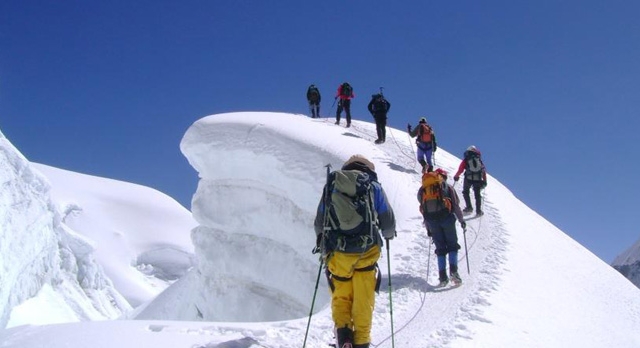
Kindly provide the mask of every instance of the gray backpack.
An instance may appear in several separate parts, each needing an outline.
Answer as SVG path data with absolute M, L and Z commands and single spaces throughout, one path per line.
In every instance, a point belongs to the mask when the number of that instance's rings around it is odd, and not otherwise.
M 377 227 L 377 214 L 373 202 L 373 186 L 369 175 L 363 172 L 355 170 L 338 170 L 331 173 L 329 177 L 325 202 L 325 208 L 328 212 L 325 224 L 325 252 L 330 252 L 334 250 L 344 251 L 365 250 L 376 241 Z

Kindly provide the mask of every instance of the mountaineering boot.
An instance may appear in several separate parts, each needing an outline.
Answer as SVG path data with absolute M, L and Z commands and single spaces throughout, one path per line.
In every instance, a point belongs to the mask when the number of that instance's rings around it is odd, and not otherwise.
M 338 348 L 353 348 L 353 331 L 350 329 L 346 327 L 342 328 L 338 328 L 336 331 L 336 334 L 338 342 Z
M 476 211 L 476 215 L 479 216 L 480 216 L 484 215 L 484 212 L 482 210 L 478 209 Z
M 443 287 L 447 285 L 449 281 L 448 276 L 447 278 L 446 270 L 440 270 L 439 273 L 439 278 L 440 284 L 439 282 L 438 287 Z
M 366 343 L 362 344 L 354 345 L 353 348 L 368 348 L 370 347 L 370 343 Z
M 339 125 L 339 123 L 341 122 L 337 121 L 333 124 Z
M 462 283 L 462 281 L 460 277 L 458 272 L 453 272 L 450 274 L 450 278 L 452 282 L 454 285 L 458 285 Z
M 346 126 L 348 128 L 349 128 L 351 124 L 349 121 Z
M 380 144 L 384 142 L 383 140 L 379 139 L 378 139 L 373 142 L 376 144 Z
M 464 208 L 463 211 L 464 213 L 468 213 L 473 212 L 473 208 L 469 206 L 468 206 Z
M 460 274 L 458 274 L 458 265 L 456 264 L 452 264 L 449 271 L 449 275 L 452 283 L 454 284 L 452 285 L 460 285 L 461 282 L 462 284 L 462 278 L 460 278 Z M 454 257 L 458 257 L 456 252 L 456 256 Z

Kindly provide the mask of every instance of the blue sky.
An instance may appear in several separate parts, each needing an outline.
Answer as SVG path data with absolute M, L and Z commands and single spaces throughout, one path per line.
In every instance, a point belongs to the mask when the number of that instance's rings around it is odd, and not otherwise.
M 333 115 L 332 98 L 339 83 L 350 81 L 356 94 L 352 107 L 354 119 L 372 120 L 365 108 L 371 95 L 382 86 L 392 105 L 388 124 L 401 129 L 425 115 L 436 130 L 440 146 L 459 156 L 472 143 L 481 150 L 490 173 L 510 188 L 516 196 L 608 263 L 640 237 L 634 214 L 638 189 L 625 179 L 640 170 L 632 143 L 640 122 L 640 24 L 637 20 L 640 3 L 629 1 L 538 1 L 534 2 L 488 1 L 429 2 L 308 1 L 28 1 L 6 0 L 0 2 L 0 129 L 29 160 L 69 170 L 143 184 L 167 193 L 189 208 L 198 178 L 178 147 L 185 130 L 197 119 L 215 113 L 239 111 L 274 111 L 306 113 L 305 87 L 314 82 L 323 93 L 322 116 Z

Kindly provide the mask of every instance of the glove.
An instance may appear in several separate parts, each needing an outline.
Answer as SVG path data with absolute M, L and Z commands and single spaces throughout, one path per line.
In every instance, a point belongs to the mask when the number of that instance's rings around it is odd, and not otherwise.
M 433 153 L 435 153 L 437 149 L 437 146 L 434 146 L 433 151 Z
M 409 133 L 411 132 L 412 128 L 410 124 L 407 124 L 407 129 Z
M 482 189 L 486 188 L 487 184 L 487 182 L 485 181 L 483 181 L 481 187 Z
M 432 237 L 432 235 L 431 231 L 427 228 L 427 233 L 428 237 Z
M 312 254 L 316 254 L 321 252 L 322 234 L 318 234 L 317 237 L 316 242 L 316 246 L 313 248 L 312 253 Z
M 389 237 L 385 236 L 385 239 L 388 241 L 394 239 L 394 237 L 398 236 L 397 235 L 397 231 L 393 231 L 395 232 L 390 236 Z
M 459 176 L 454 176 L 454 180 L 456 183 L 459 179 Z
M 462 230 L 466 230 L 466 227 L 467 225 L 465 221 L 461 221 L 460 223 L 462 228 L 464 229 Z

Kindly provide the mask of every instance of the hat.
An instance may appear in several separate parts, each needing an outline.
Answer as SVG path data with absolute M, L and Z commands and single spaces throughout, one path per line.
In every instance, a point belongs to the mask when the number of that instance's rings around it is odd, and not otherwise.
M 427 122 L 425 117 L 421 117 L 419 123 L 426 123 Z
M 467 150 L 468 151 L 470 151 L 477 152 L 477 148 L 473 145 L 472 145 L 468 147 Z
M 355 163 L 359 163 L 367 167 L 370 171 L 375 171 L 375 167 L 374 164 L 362 155 L 358 154 L 354 154 L 356 155 L 351 156 L 344 164 L 342 168 L 344 169 L 346 167 L 351 164 Z

